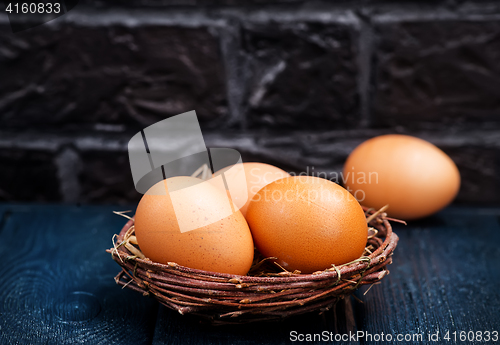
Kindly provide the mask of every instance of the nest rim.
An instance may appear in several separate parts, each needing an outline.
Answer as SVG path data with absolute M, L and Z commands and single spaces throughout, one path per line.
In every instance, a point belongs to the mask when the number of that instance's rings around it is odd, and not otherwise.
M 163 305 L 180 313 L 200 316 L 213 324 L 229 324 L 281 319 L 290 316 L 307 312 L 327 310 L 340 299 L 352 294 L 362 285 L 373 285 L 379 283 L 381 279 L 389 273 L 386 266 L 392 263 L 392 255 L 399 239 L 393 231 L 388 218 L 384 208 L 377 210 L 364 208 L 369 227 L 376 229 L 375 233 L 368 238 L 366 247 L 375 244 L 376 248 L 366 256 L 364 251 L 361 257 L 351 262 L 311 273 L 297 273 L 285 271 L 273 276 L 252 276 L 215 272 L 191 268 L 172 262 L 165 264 L 158 263 L 134 254 L 133 249 L 123 245 L 134 224 L 134 218 L 125 216 L 129 219 L 118 234 L 113 236 L 113 248 L 106 250 L 123 269 L 115 278 L 115 283 L 154 297 Z M 310 296 L 291 300 L 285 295 L 282 301 L 270 286 L 282 292 L 293 288 L 297 296 Z M 184 295 L 182 287 L 206 289 L 206 296 L 199 292 L 193 295 Z M 169 289 L 162 285 L 161 279 L 171 282 L 177 280 L 179 286 Z M 217 293 L 231 290 L 227 299 Z M 266 292 L 277 297 L 266 295 Z

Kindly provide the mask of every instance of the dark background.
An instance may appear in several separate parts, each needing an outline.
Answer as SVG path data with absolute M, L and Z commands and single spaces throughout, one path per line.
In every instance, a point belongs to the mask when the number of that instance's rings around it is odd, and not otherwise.
M 450 155 L 460 169 L 463 184 L 456 202 L 470 204 L 500 204 L 500 4 L 487 1 L 236 1 L 172 1 L 168 0 L 104 1 L 85 0 L 66 15 L 44 25 L 16 34 L 12 33 L 2 5 L 0 19 L 0 201 L 23 201 L 103 203 L 129 203 L 138 201 L 141 196 L 134 189 L 127 154 L 127 141 L 141 129 L 167 117 L 191 110 L 197 111 L 208 147 L 234 147 L 242 153 L 244 160 L 267 162 L 291 171 L 340 171 L 347 156 L 359 143 L 373 136 L 388 133 L 403 133 L 429 140 Z

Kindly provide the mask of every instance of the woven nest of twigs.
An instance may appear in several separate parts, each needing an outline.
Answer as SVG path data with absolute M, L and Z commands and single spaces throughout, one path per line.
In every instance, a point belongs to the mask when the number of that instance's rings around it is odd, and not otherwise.
M 131 217 L 119 234 L 113 237 L 114 247 L 107 250 L 123 269 L 115 278 L 115 283 L 153 297 L 167 307 L 177 311 L 181 314 L 190 314 L 200 316 L 215 324 L 240 323 L 267 320 L 273 320 L 314 311 L 321 313 L 331 308 L 337 301 L 350 295 L 360 286 L 376 284 L 389 273 L 386 266 L 392 263 L 392 255 L 398 241 L 398 236 L 393 232 L 384 208 L 378 211 L 364 208 L 369 226 L 369 236 L 363 256 L 352 262 L 338 266 L 327 267 L 323 270 L 309 274 L 301 274 L 297 271 L 290 272 L 273 264 L 273 260 L 263 257 L 256 251 L 253 266 L 246 276 L 219 273 L 193 269 L 170 262 L 166 265 L 154 262 L 146 258 L 139 249 L 134 233 L 134 221 Z M 121 212 L 116 213 L 126 216 Z

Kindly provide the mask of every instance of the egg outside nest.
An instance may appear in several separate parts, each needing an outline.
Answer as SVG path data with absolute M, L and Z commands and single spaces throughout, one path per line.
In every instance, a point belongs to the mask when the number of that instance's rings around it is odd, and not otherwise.
M 156 263 L 144 257 L 134 242 L 134 219 L 125 215 L 128 221 L 119 233 L 113 236 L 113 248 L 106 250 L 122 268 L 115 278 L 116 283 L 154 298 L 167 307 L 184 315 L 191 314 L 215 325 L 277 320 L 296 315 L 312 312 L 323 312 L 333 307 L 337 301 L 354 293 L 359 286 L 376 284 L 388 274 L 387 265 L 392 264 L 392 256 L 398 242 L 398 237 L 393 231 L 385 212 L 364 208 L 365 214 L 369 221 L 370 233 L 363 256 L 351 262 L 343 265 L 329 267 L 311 274 L 301 274 L 297 272 L 279 271 L 269 258 L 263 258 L 257 253 L 249 274 L 244 276 L 193 269 L 170 262 L 166 264 Z

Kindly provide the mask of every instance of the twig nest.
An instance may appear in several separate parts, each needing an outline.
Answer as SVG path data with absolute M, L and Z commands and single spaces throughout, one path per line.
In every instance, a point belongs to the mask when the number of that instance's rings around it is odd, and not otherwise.
M 364 253 L 357 259 L 342 265 L 329 265 L 323 269 L 310 274 L 306 274 L 284 270 L 257 252 L 251 269 L 248 275 L 240 275 L 214 272 L 190 268 L 174 263 L 162 264 L 143 258 L 129 250 L 128 244 L 140 251 L 130 240 L 134 234 L 134 219 L 130 218 L 119 234 L 113 236 L 114 247 L 107 250 L 122 269 L 115 279 L 118 284 L 153 297 L 162 304 L 182 314 L 190 314 L 198 316 L 215 324 L 240 323 L 267 320 L 274 320 L 309 312 L 320 312 L 331 307 L 340 299 L 350 295 L 361 285 L 371 285 L 377 283 L 389 273 L 387 267 L 392 261 L 392 254 L 397 245 L 398 239 L 386 217 L 380 213 L 368 223 L 371 230 L 367 240 Z M 365 209 L 367 219 L 376 211 Z

